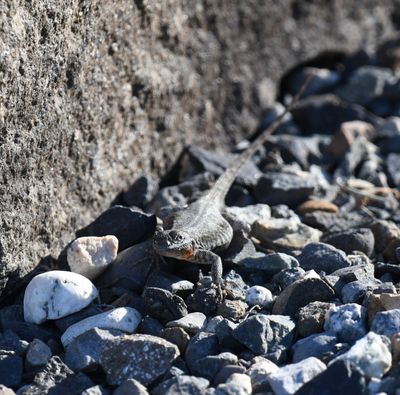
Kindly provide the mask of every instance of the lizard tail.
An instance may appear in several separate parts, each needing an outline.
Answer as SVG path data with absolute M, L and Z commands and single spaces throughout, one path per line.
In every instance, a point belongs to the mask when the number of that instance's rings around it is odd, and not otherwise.
M 283 113 L 262 133 L 256 138 L 246 150 L 237 157 L 232 165 L 228 167 L 222 175 L 218 179 L 205 198 L 212 200 L 215 203 L 222 205 L 224 204 L 225 197 L 236 177 L 239 170 L 255 153 L 265 142 L 270 135 L 281 125 L 285 117 L 293 108 L 299 100 L 304 91 L 313 78 L 314 77 L 310 75 L 305 81 L 296 95 L 291 102 L 285 109 Z

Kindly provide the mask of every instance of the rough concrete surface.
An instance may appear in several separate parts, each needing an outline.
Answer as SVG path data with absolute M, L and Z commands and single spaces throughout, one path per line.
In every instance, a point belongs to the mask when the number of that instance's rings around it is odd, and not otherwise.
M 400 19 L 395 0 L 309 0 L 246 0 L 148 0 L 1 0 L 0 8 L 0 292 L 39 263 L 40 259 L 49 254 L 57 255 L 61 248 L 72 239 L 75 230 L 86 224 L 108 206 L 111 200 L 143 172 L 162 175 L 186 144 L 194 142 L 204 146 L 228 147 L 253 130 L 261 109 L 274 97 L 273 84 L 287 68 L 327 48 L 353 49 L 361 45 L 372 46 L 399 27 Z

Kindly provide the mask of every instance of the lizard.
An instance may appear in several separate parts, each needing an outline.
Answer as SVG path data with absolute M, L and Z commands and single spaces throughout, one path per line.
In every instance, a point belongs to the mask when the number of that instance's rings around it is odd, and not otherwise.
M 233 236 L 233 229 L 222 214 L 225 198 L 239 171 L 242 167 L 266 141 L 269 135 L 273 133 L 282 123 L 286 115 L 290 112 L 301 96 L 311 79 L 308 78 L 291 102 L 274 122 L 249 145 L 220 176 L 209 191 L 197 200 L 184 208 L 174 212 L 164 220 L 163 226 L 157 226 L 153 239 L 153 248 L 158 255 L 201 264 L 211 265 L 211 280 L 217 291 L 217 300 L 223 300 L 222 283 L 223 266 L 220 256 L 215 253 L 215 249 L 223 249 L 229 245 Z

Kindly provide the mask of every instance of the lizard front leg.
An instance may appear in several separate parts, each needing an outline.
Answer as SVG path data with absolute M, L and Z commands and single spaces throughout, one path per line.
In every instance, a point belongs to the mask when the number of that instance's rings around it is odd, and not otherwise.
M 218 255 L 212 252 L 213 251 L 198 249 L 190 260 L 193 262 L 200 264 L 207 264 L 211 265 L 211 273 L 212 281 L 215 286 L 217 290 L 217 295 L 218 301 L 223 301 L 222 283 L 222 279 L 223 267 L 221 259 Z

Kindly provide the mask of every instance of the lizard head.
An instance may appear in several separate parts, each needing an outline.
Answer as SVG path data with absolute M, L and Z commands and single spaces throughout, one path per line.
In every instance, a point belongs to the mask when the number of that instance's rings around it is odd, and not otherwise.
M 194 243 L 192 239 L 189 234 L 183 231 L 171 230 L 165 230 L 157 229 L 155 234 L 153 238 L 153 246 L 156 252 L 160 255 L 168 257 L 172 257 L 178 259 L 182 259 L 187 260 L 191 258 L 194 252 Z

